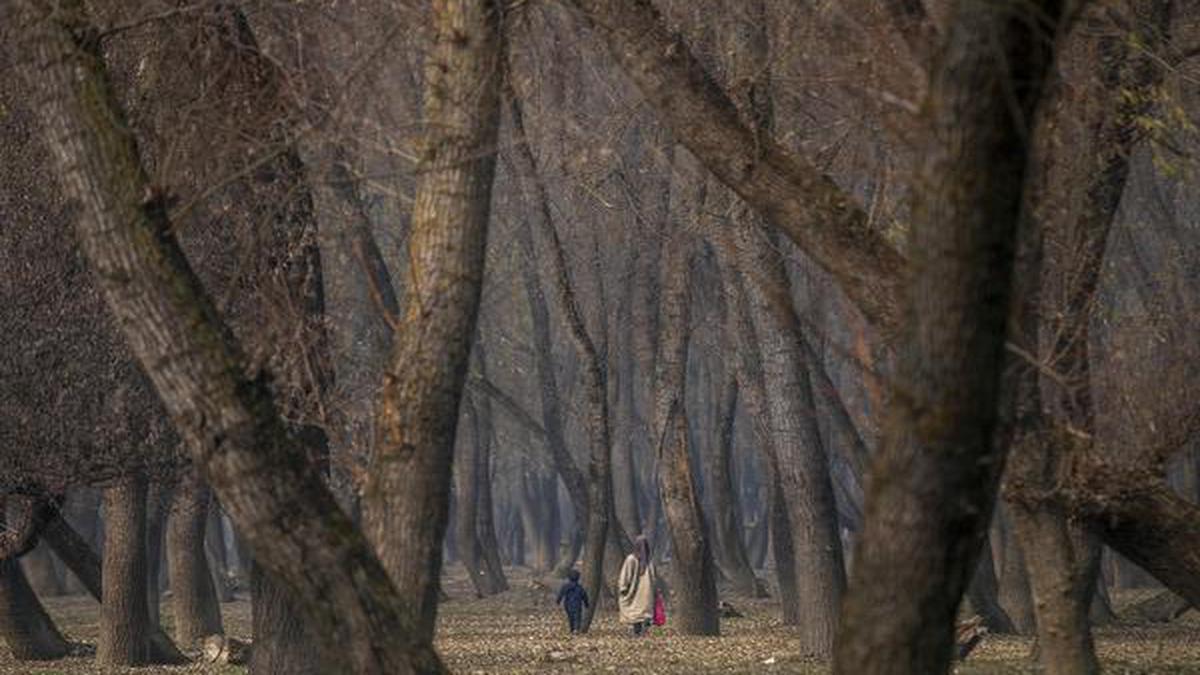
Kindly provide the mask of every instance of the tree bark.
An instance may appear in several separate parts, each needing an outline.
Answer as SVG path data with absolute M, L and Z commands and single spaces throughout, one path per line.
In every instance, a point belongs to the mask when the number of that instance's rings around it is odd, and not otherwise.
M 737 594 L 755 598 L 764 597 L 765 592 L 751 566 L 742 537 L 742 510 L 733 483 L 734 461 L 734 429 L 739 391 L 734 364 L 726 364 L 722 368 L 719 400 L 717 404 L 717 438 L 706 458 L 709 492 L 712 505 L 712 530 L 718 567 Z
M 288 436 L 265 384 L 243 376 L 241 350 L 222 323 L 175 241 L 161 198 L 149 185 L 135 145 L 111 90 L 98 48 L 78 3 L 59 3 L 53 12 L 36 0 L 15 3 L 18 44 L 32 61 L 28 76 L 66 195 L 81 204 L 77 226 L 83 249 L 112 312 L 197 463 L 260 561 L 279 574 L 313 621 L 326 648 L 344 654 L 347 670 L 359 673 L 437 671 L 442 668 L 432 647 L 414 634 L 415 621 L 365 541 L 338 508 L 319 475 Z
M 104 569 L 100 626 L 97 650 L 97 662 L 106 666 L 139 666 L 149 662 L 149 618 L 146 594 L 146 507 L 147 485 L 144 476 L 129 476 L 104 490 L 105 524 Z
M 201 640 L 210 635 L 224 633 L 218 599 L 205 553 L 205 541 L 212 492 L 196 472 L 188 471 L 177 487 L 168 519 L 166 544 L 168 569 L 172 592 L 171 602 L 174 622 L 175 641 L 186 649 L 195 648 Z
M 999 602 L 999 587 L 992 556 L 990 542 L 985 542 L 973 577 L 967 590 L 967 596 L 974 611 L 982 617 L 989 632 L 999 634 L 1012 634 L 1016 632 L 1014 624 Z
M 405 311 L 386 370 L 377 413 L 377 444 L 364 500 L 364 524 L 401 596 L 412 602 L 414 638 L 425 644 L 432 640 L 436 618 L 442 545 L 447 523 L 455 430 L 479 303 L 496 148 L 502 63 L 500 32 L 501 9 L 498 3 L 446 0 L 433 5 L 434 48 L 427 61 L 424 117 L 429 123 L 418 160 L 417 183 L 408 255 L 410 284 L 405 297 Z
M 83 536 L 75 530 L 64 517 L 58 517 L 49 522 L 42 535 L 58 557 L 79 581 L 85 591 L 98 601 L 102 602 L 103 593 L 102 564 L 100 559 Z M 158 624 L 151 622 L 148 634 L 150 661 L 157 664 L 180 664 L 188 661 Z
M 685 403 L 686 367 L 690 333 L 690 309 L 694 244 L 681 225 L 674 225 L 671 229 L 664 262 L 659 326 L 660 332 L 656 378 L 655 439 L 660 495 L 669 529 L 673 558 L 675 612 L 680 632 L 689 635 L 720 635 L 720 626 L 715 567 L 706 524 L 696 488 L 696 474 L 692 463 L 688 440 Z M 701 192 L 694 207 L 699 208 L 703 201 Z
M 916 186 L 911 249 L 914 260 L 908 291 L 909 314 L 898 355 L 893 395 L 883 444 L 872 463 L 865 508 L 865 527 L 859 540 L 834 663 L 834 673 L 865 675 L 876 673 L 945 673 L 951 664 L 956 610 L 973 572 L 990 517 L 1004 458 L 1003 448 L 994 443 L 1014 255 L 1029 154 L 1031 120 L 1039 104 L 1043 80 L 1053 60 L 1063 6 L 1053 1 L 1033 3 L 963 3 L 953 15 L 923 117 L 930 133 Z
M 252 615 L 251 620 L 253 640 L 248 669 L 252 675 L 274 675 L 278 673 L 293 675 L 318 675 L 336 670 L 332 665 L 340 662 L 331 659 L 320 651 L 319 644 L 303 620 L 304 615 L 285 585 L 269 577 L 268 572 L 258 565 L 251 563 L 249 577 Z
M 59 659 L 67 654 L 69 645 L 40 602 L 28 582 L 16 558 L 0 559 L 0 633 L 10 650 L 14 659 L 18 661 L 34 661 Z

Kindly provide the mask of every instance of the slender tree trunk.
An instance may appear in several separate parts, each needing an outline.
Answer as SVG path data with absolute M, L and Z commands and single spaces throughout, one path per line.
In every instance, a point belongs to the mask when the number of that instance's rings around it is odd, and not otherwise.
M 990 543 L 985 543 L 974 575 L 967 590 L 967 596 L 973 610 L 983 618 L 984 624 L 990 632 L 1000 634 L 1011 634 L 1017 632 L 1012 621 L 999 602 L 999 587 L 992 556 Z
M 685 395 L 686 368 L 690 333 L 690 310 L 694 243 L 681 227 L 674 227 L 664 263 L 660 313 L 660 353 L 657 360 L 655 413 L 656 427 L 655 439 L 660 493 L 668 524 L 673 556 L 672 571 L 676 579 L 673 591 L 680 633 L 692 635 L 718 635 L 720 631 L 715 565 L 696 485 L 696 473 L 693 466 L 688 441 Z M 703 200 L 700 194 L 694 208 L 699 208 Z
M 1010 508 L 1002 507 L 999 516 L 1000 524 L 995 530 L 1000 536 L 993 541 L 1003 548 L 1003 561 L 1000 573 L 999 598 L 1002 606 L 1013 621 L 1015 630 L 1022 635 L 1032 634 L 1036 629 L 1032 593 L 1023 551 L 1011 524 Z
M 161 482 L 154 482 L 149 486 L 147 508 L 147 544 L 146 548 L 147 564 L 147 599 L 149 620 L 152 631 L 161 625 L 161 589 L 165 539 L 165 530 L 173 489 Z M 155 661 L 153 653 L 151 657 Z
M 225 543 L 225 534 L 219 506 L 215 500 L 211 500 L 206 518 L 207 522 L 204 534 L 204 548 L 206 555 L 207 566 L 212 578 L 212 583 L 219 603 L 228 603 L 234 600 L 233 593 L 228 580 L 230 571 Z
M 442 544 L 447 522 L 455 428 L 479 303 L 499 117 L 500 74 L 502 63 L 499 3 L 453 0 L 433 4 L 434 47 L 426 62 L 425 119 L 430 122 L 420 153 L 408 258 L 411 283 L 406 294 L 403 317 L 386 370 L 377 417 L 377 445 L 365 497 L 364 524 L 401 596 L 410 601 L 416 640 L 431 642 L 436 618 Z
M 134 666 L 149 663 L 149 620 L 146 593 L 146 508 L 147 482 L 142 476 L 130 476 L 105 489 L 104 498 L 105 522 L 104 573 L 102 591 L 102 605 L 97 652 L 97 662 L 106 666 Z
M 464 416 L 473 431 L 469 436 L 464 435 L 457 444 L 459 450 L 455 468 L 455 478 L 457 509 L 455 516 L 455 537 L 459 554 L 472 582 L 478 597 L 486 597 L 506 590 L 507 584 L 502 577 L 495 576 L 496 571 L 488 564 L 478 532 L 479 514 L 479 495 L 481 482 L 488 480 L 487 471 L 481 464 L 489 444 L 490 430 L 485 430 L 485 425 L 475 395 L 464 399 Z
M 899 394 L 892 397 L 886 434 L 872 465 L 865 508 L 865 526 L 859 540 L 834 663 L 834 673 L 861 675 L 881 673 L 937 674 L 947 672 L 953 655 L 955 611 L 975 569 L 979 549 L 987 530 L 1004 459 L 1003 448 L 994 443 L 1014 255 L 1026 181 L 1031 125 L 1041 98 L 1042 83 L 1054 57 L 1062 5 L 1053 1 L 1033 3 L 963 3 L 954 12 L 932 81 L 924 118 L 930 133 L 917 183 L 911 244 L 913 274 L 909 282 L 909 312 L 894 374 Z
M 200 476 L 190 470 L 177 487 L 168 520 L 166 541 L 168 570 L 172 591 L 171 601 L 176 643 L 190 649 L 206 636 L 224 633 L 217 595 L 205 552 L 205 538 L 212 492 Z
M 743 518 L 742 511 L 733 483 L 734 461 L 734 428 L 739 392 L 734 365 L 721 366 L 720 396 L 717 405 L 717 437 L 706 457 L 709 492 L 712 505 L 712 527 L 717 564 L 722 573 L 729 581 L 735 593 L 749 597 L 764 597 L 764 591 L 751 566 L 742 537 Z

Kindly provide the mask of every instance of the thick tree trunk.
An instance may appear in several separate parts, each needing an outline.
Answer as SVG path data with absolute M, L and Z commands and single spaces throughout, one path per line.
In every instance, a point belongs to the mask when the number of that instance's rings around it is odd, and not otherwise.
M 694 243 L 682 228 L 674 227 L 665 255 L 660 306 L 660 352 L 657 360 L 654 440 L 658 462 L 658 481 L 672 547 L 672 571 L 675 577 L 673 596 L 676 602 L 675 614 L 680 632 L 689 635 L 718 635 L 720 631 L 715 565 L 696 485 L 696 475 L 688 445 L 685 399 L 686 366 L 690 334 L 690 310 Z M 702 196 L 694 206 L 700 208 Z
M 914 258 L 908 292 L 909 312 L 895 374 L 899 395 L 892 396 L 888 430 L 872 465 L 865 510 L 865 528 L 860 536 L 834 666 L 834 673 L 861 675 L 880 673 L 936 674 L 946 672 L 951 664 L 956 610 L 972 574 L 990 519 L 1004 457 L 991 435 L 996 427 L 1013 262 L 1030 146 L 1029 130 L 1041 97 L 1042 84 L 1054 56 L 1062 5 L 1053 1 L 1034 3 L 969 3 L 954 12 L 924 112 L 930 134 L 917 184 L 910 250 Z
M 305 624 L 303 612 L 284 585 L 270 577 L 261 566 L 250 564 L 250 593 L 252 601 L 252 634 L 254 638 L 249 665 L 250 675 L 272 675 L 284 673 L 291 675 L 318 675 L 340 669 L 333 667 L 324 667 L 325 663 L 334 664 L 342 661 L 327 658 L 319 649 L 320 641 Z
M 0 559 L 0 635 L 8 646 L 14 659 L 18 661 L 47 660 L 62 658 L 68 651 L 68 644 L 40 602 L 27 580 L 16 558 Z
M 752 314 L 767 392 L 768 418 L 777 456 L 775 470 L 786 508 L 794 558 L 797 598 L 782 598 L 785 605 L 795 604 L 801 630 L 800 649 L 806 654 L 826 658 L 832 654 L 839 606 L 845 585 L 845 572 L 834 496 L 829 467 L 816 422 L 814 401 L 808 373 L 810 368 L 800 332 L 800 323 L 792 305 L 790 286 L 775 248 L 768 241 L 766 235 L 747 220 L 738 226 L 736 244 L 748 308 Z
M 145 478 L 131 475 L 104 489 L 105 528 L 104 565 L 100 627 L 97 650 L 97 662 L 106 666 L 137 666 L 149 663 L 149 619 L 146 595 L 146 508 L 147 486 Z
M 405 296 L 405 310 L 385 372 L 377 416 L 377 443 L 364 503 L 364 525 L 400 593 L 411 605 L 415 640 L 431 642 L 436 619 L 442 544 L 447 522 L 455 430 L 477 314 L 483 271 L 497 138 L 501 65 L 500 8 L 496 2 L 438 1 L 433 7 L 434 46 L 427 60 L 424 117 L 429 123 L 418 160 L 418 177 L 408 253 L 410 285 Z
M 417 624 L 365 541 L 338 508 L 321 478 L 287 434 L 264 382 L 245 380 L 240 348 L 226 330 L 175 241 L 160 198 L 150 188 L 135 145 L 109 86 L 96 41 L 76 38 L 88 29 L 79 4 L 60 3 L 53 14 L 32 0 L 15 3 L 15 25 L 21 52 L 33 61 L 27 72 L 66 195 L 82 205 L 77 225 L 83 249 L 117 321 L 197 463 L 260 561 L 279 574 L 313 621 L 325 646 L 344 655 L 346 669 L 358 673 L 433 671 L 442 668 L 432 648 L 412 630 Z
M 205 539 L 212 493 L 200 476 L 190 470 L 182 479 L 176 490 L 168 519 L 166 543 L 168 570 L 172 592 L 171 601 L 176 643 L 187 649 L 196 647 L 201 639 L 213 634 L 223 634 L 220 606 L 205 553 Z

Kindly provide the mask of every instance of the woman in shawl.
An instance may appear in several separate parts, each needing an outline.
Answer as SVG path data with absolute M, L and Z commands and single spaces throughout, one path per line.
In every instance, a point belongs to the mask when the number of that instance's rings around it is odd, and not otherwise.
M 632 631 L 635 636 L 643 635 L 653 619 L 657 578 L 651 558 L 650 546 L 646 537 L 640 534 L 635 540 L 633 550 L 626 558 L 622 566 L 618 582 L 620 621 L 632 626 Z

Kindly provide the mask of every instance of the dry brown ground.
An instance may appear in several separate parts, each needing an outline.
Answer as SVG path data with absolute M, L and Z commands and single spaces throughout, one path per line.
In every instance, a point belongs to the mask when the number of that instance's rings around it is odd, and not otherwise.
M 566 636 L 564 620 L 553 603 L 552 590 L 533 586 L 528 571 L 510 570 L 514 589 L 498 597 L 475 600 L 460 569 L 453 569 L 445 585 L 450 599 L 442 605 L 438 647 L 454 673 L 823 673 L 826 669 L 797 657 L 789 631 L 775 617 L 777 610 L 768 602 L 734 601 L 747 617 L 724 621 L 720 638 L 698 638 L 675 635 L 669 626 L 645 639 L 632 639 L 609 612 L 601 615 L 589 636 Z M 1126 625 L 1098 630 L 1099 651 L 1108 673 L 1200 674 L 1200 620 L 1194 612 L 1167 626 Z M 1034 673 L 1027 660 L 1030 641 L 1023 638 L 991 637 L 956 671 L 965 674 Z M 48 599 L 47 605 L 72 640 L 95 642 L 98 616 L 96 604 L 82 597 Z M 15 664 L 0 645 L 0 674 L 76 675 L 100 672 L 89 658 L 74 658 L 43 664 Z M 233 635 L 246 638 L 249 632 L 248 602 L 240 601 L 224 606 L 227 630 Z M 189 667 L 112 670 L 103 672 L 148 674 L 155 673 L 243 673 L 241 668 L 194 665 Z M 1124 595 L 1118 602 L 1122 607 L 1137 597 Z M 164 606 L 164 620 L 170 622 L 169 608 Z

